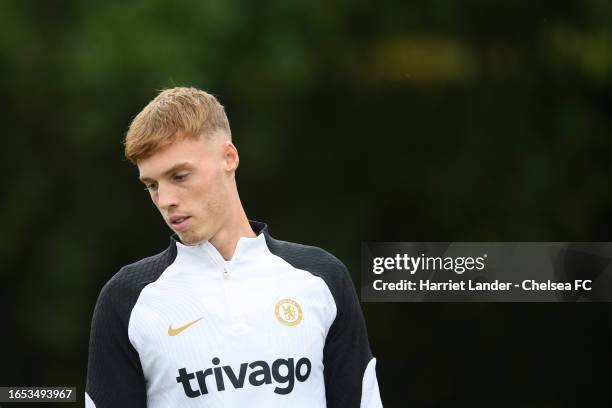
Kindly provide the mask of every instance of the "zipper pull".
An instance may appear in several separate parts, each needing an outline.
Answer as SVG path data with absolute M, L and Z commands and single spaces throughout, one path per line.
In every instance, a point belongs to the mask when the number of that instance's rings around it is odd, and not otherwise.
M 231 276 L 230 275 L 227 269 L 225 268 L 224 267 L 223 276 L 226 280 L 227 279 Z

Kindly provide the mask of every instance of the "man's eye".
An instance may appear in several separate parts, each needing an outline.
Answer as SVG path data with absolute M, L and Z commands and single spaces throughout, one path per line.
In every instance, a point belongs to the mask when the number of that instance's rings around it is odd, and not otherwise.
M 178 174 L 173 176 L 173 180 L 178 182 L 186 180 L 187 174 Z
M 157 185 L 154 183 L 148 183 L 150 184 L 145 184 L 145 185 L 144 189 L 148 191 L 154 191 L 156 189 Z

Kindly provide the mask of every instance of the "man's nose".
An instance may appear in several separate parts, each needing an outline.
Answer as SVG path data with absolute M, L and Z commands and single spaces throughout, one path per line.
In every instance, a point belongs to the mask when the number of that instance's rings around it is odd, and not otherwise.
M 167 210 L 174 207 L 178 206 L 178 198 L 175 190 L 172 186 L 168 185 L 163 185 L 159 184 L 157 192 L 157 206 L 161 209 Z

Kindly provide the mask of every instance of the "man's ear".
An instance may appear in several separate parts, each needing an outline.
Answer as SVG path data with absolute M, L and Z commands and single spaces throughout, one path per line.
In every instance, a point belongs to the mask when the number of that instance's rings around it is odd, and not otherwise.
M 238 168 L 239 162 L 239 157 L 238 152 L 236 148 L 231 141 L 225 141 L 223 147 L 223 158 L 225 165 L 225 169 L 228 171 L 234 171 Z

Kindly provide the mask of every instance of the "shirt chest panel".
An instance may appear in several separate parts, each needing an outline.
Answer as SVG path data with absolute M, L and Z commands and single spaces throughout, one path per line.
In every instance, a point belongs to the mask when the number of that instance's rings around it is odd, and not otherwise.
M 297 273 L 291 268 L 280 265 L 267 267 L 236 268 L 227 279 L 221 274 L 187 273 L 145 288 L 132 314 L 130 335 L 139 353 L 147 381 L 158 391 L 164 389 L 174 392 L 178 389 L 175 378 L 179 369 L 195 371 L 213 367 L 213 360 L 237 369 L 244 363 L 266 361 L 271 364 L 279 358 L 292 359 L 308 358 L 312 363 L 313 378 L 323 377 L 322 353 L 327 333 L 335 312 L 325 285 L 321 280 L 306 273 Z

